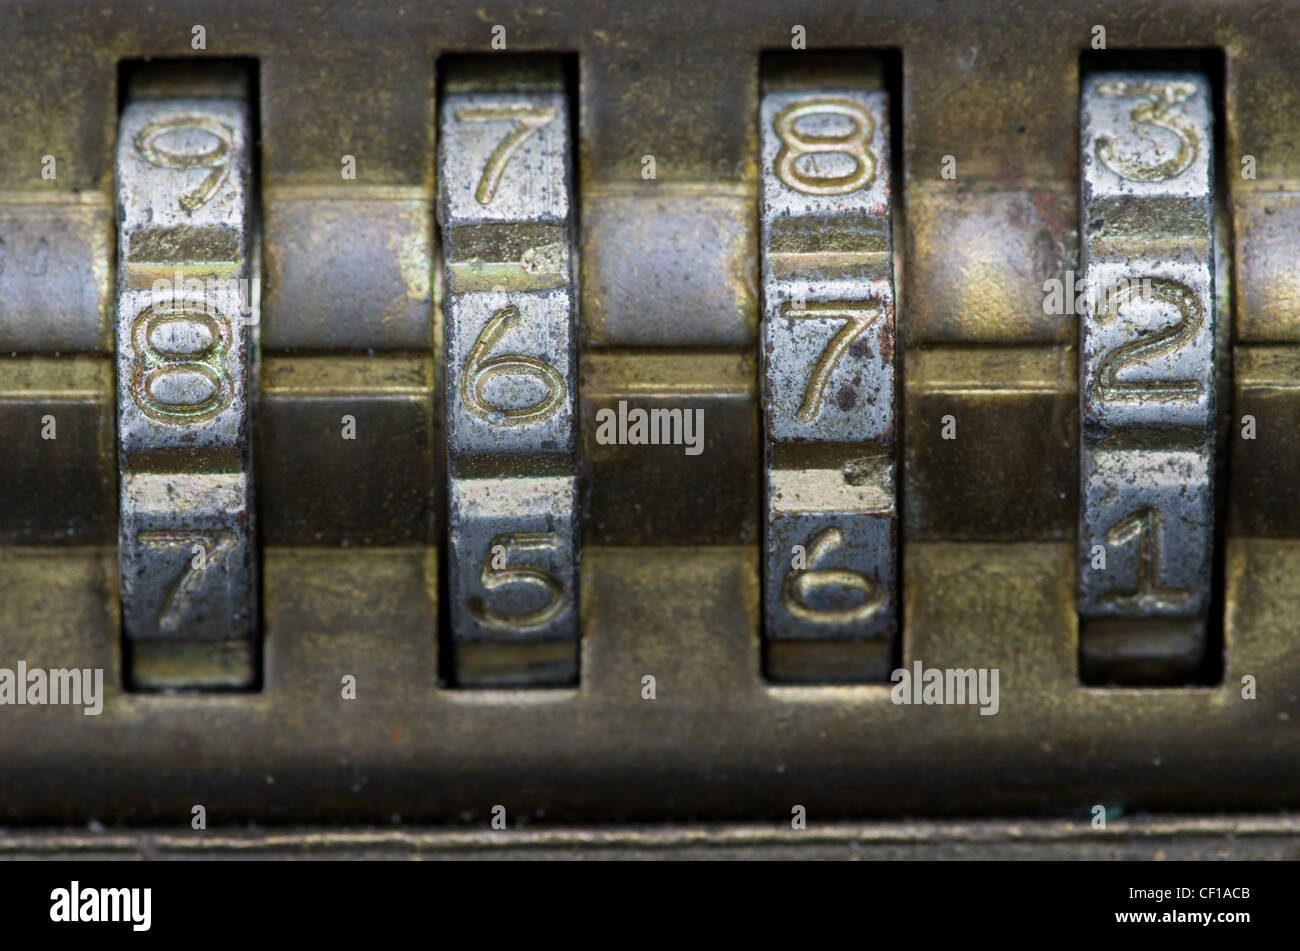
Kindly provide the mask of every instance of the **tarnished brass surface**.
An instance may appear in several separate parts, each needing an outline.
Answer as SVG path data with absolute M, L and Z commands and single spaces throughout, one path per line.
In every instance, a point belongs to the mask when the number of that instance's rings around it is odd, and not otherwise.
M 512 815 L 557 819 L 597 816 L 783 817 L 798 803 L 817 815 L 1028 813 L 1088 816 L 1094 803 L 1126 809 L 1269 808 L 1292 802 L 1299 768 L 1293 750 L 1300 695 L 1285 673 L 1294 654 L 1288 639 L 1300 594 L 1287 580 L 1300 570 L 1300 546 L 1291 541 L 1232 541 L 1228 553 L 1227 668 L 1223 687 L 1142 690 L 1081 688 L 1077 676 L 1070 544 L 915 544 L 904 550 L 904 664 L 1000 667 L 1001 710 L 985 718 L 974 708 L 897 706 L 889 701 L 889 686 L 764 686 L 759 676 L 757 550 L 749 548 L 588 548 L 584 560 L 582 679 L 576 690 L 445 690 L 429 674 L 435 669 L 436 565 L 425 549 L 268 549 L 265 554 L 265 684 L 260 696 L 164 696 L 122 692 L 109 549 L 9 550 L 0 555 L 6 649 L 34 666 L 56 662 L 106 667 L 104 711 L 95 718 L 66 707 L 9 707 L 2 739 L 9 781 L 0 788 L 6 817 L 15 822 L 124 818 L 186 821 L 193 803 L 205 804 L 211 825 L 247 819 L 449 819 L 466 812 L 484 819 L 497 802 Z M 1259 678 L 1259 700 L 1241 700 L 1239 678 L 1248 672 Z M 357 701 L 340 700 L 342 675 L 357 677 Z M 642 700 L 642 677 L 656 677 L 657 700 Z
M 758 434 L 757 361 L 752 353 L 743 351 L 637 350 L 590 350 L 582 358 L 579 392 L 582 403 L 582 458 L 587 468 L 583 481 L 588 497 L 587 537 L 590 544 L 666 546 L 758 544 L 760 443 Z M 620 402 L 630 409 L 704 409 L 703 452 L 687 456 L 682 445 L 602 445 L 596 442 L 595 414 L 602 408 L 618 412 Z
M 1075 317 L 1043 314 L 1043 283 L 1050 279 L 1062 280 L 1077 258 L 1077 195 L 1056 190 L 971 192 L 958 187 L 967 173 L 958 163 L 956 182 L 919 181 L 906 195 L 909 240 L 904 259 L 904 272 L 911 279 L 903 292 L 909 313 L 902 319 L 909 343 L 1062 344 L 1075 338 Z M 934 178 L 938 178 L 939 160 L 934 159 Z
M 1297 331 L 1292 196 L 1300 176 L 1300 86 L 1293 80 L 1300 8 L 1289 0 L 1093 0 L 1064 4 L 730 0 L 625 4 L 580 0 L 480 9 L 458 0 L 397 9 L 348 0 L 299 5 L 229 0 L 218 17 L 198 3 L 0 2 L 6 110 L 0 114 L 0 220 L 46 216 L 53 294 L 77 293 L 34 310 L 32 275 L 0 274 L 0 472 L 0 664 L 104 666 L 107 697 L 98 718 L 68 707 L 6 707 L 0 720 L 0 814 L 6 823 L 120 821 L 187 830 L 193 804 L 205 804 L 212 828 L 228 823 L 482 819 L 500 802 L 513 820 L 754 818 L 787 825 L 795 803 L 817 816 L 1040 814 L 1069 817 L 1025 834 L 1052 855 L 1295 855 L 1293 818 L 1243 828 L 1170 822 L 1133 835 L 1085 830 L 1094 804 L 1131 811 L 1300 807 L 1300 516 L 1294 515 L 1292 373 L 1239 346 L 1232 420 L 1258 415 L 1260 440 L 1228 439 L 1230 516 L 1222 539 L 1225 670 L 1218 686 L 1121 689 L 1080 687 L 1075 602 L 1075 319 L 1042 313 L 1042 281 L 1077 268 L 1078 76 L 1093 24 L 1104 24 L 1113 49 L 1222 49 L 1226 165 L 1254 155 L 1258 180 L 1228 176 L 1236 341 L 1267 347 L 1286 369 Z M 580 307 L 582 438 L 591 441 L 594 410 L 623 398 L 705 405 L 711 448 L 692 461 L 677 447 L 582 447 L 588 469 L 580 684 L 571 690 L 464 690 L 440 688 L 437 518 L 436 447 L 439 344 L 431 214 L 435 63 L 444 52 L 486 53 L 498 21 L 513 52 L 573 52 L 577 59 L 578 207 L 585 225 Z M 887 686 L 775 686 L 761 679 L 755 321 L 757 108 L 760 53 L 789 47 L 791 25 L 805 26 L 811 48 L 892 49 L 900 62 L 897 168 L 902 410 L 903 663 L 1001 669 L 1001 710 L 892 705 Z M 143 695 L 124 691 L 115 571 L 111 372 L 88 353 L 106 352 L 112 170 L 120 61 L 189 55 L 192 24 L 207 24 L 208 56 L 257 58 L 267 273 L 259 476 L 263 481 L 265 678 L 252 695 Z M 340 413 L 328 381 L 284 351 L 311 350 L 368 380 L 369 348 L 425 368 L 418 382 L 358 390 L 386 435 L 362 465 L 323 448 Z M 46 446 L 30 435 L 29 397 L 9 386 L 22 347 L 61 406 L 59 439 Z M 179 834 L 103 840 L 117 854 L 180 852 Z M 722 196 L 719 213 L 704 223 L 680 195 Z M 418 839 L 355 840 L 380 853 L 425 848 Z M 0 855 L 45 849 L 35 837 L 2 836 Z M 850 852 L 871 835 L 850 830 L 826 847 Z M 81 836 L 52 841 L 89 856 L 99 845 Z M 538 855 L 584 840 L 539 835 Z M 300 383 L 279 375 L 278 358 L 310 370 Z M 1019 831 L 987 847 L 1025 855 Z M 658 846 L 633 837 L 608 847 L 639 854 Z M 958 440 L 941 440 L 941 416 L 957 415 Z M 344 154 L 357 157 L 357 181 L 340 178 Z M 357 677 L 357 700 L 341 700 L 340 679 Z M 43 155 L 58 156 L 58 178 L 41 178 Z M 1241 698 L 1243 675 L 1257 678 L 1257 700 Z M 644 155 L 656 157 L 656 183 L 642 179 Z M 957 179 L 940 178 L 943 156 L 955 156 Z M 641 699 L 645 676 L 655 676 L 657 700 Z M 310 835 L 283 847 L 314 850 Z
M 1234 446 L 1228 493 L 1229 531 L 1238 536 L 1286 538 L 1300 536 L 1300 492 L 1294 491 L 1300 480 L 1300 407 L 1300 352 L 1293 346 L 1236 346 L 1233 376 L 1235 395 L 1232 430 Z M 1267 426 L 1253 441 L 1236 439 L 1245 416 L 1253 416 L 1257 426 Z
M 376 546 L 430 543 L 436 501 L 435 460 L 437 456 L 433 402 L 434 369 L 425 354 L 382 353 L 374 355 L 317 355 L 275 356 L 265 359 L 257 461 L 261 500 L 261 531 L 265 544 L 312 546 Z M 352 439 L 343 439 L 347 416 L 353 418 Z
M 584 188 L 583 260 L 583 343 L 589 347 L 752 347 L 756 338 L 757 296 L 754 254 L 756 243 L 755 191 L 753 185 L 687 184 L 654 181 L 622 187 Z
M 967 346 L 905 351 L 903 368 L 905 421 L 902 507 L 906 524 L 904 539 L 931 541 L 1039 541 L 1069 538 L 1073 536 L 1077 487 L 1077 417 L 1071 398 L 1077 388 L 1074 348 Z
M 102 192 L 79 193 L 14 192 L 0 195 L 0 232 L 4 242 L 0 252 L 0 352 L 45 353 L 56 351 L 109 351 L 111 261 L 114 241 L 111 204 Z
M 327 186 L 286 186 L 267 190 L 265 206 L 264 260 L 263 346 L 269 350 L 414 350 L 431 346 L 431 238 L 432 192 L 422 187 L 368 186 L 351 180 Z
M 116 485 L 114 431 L 113 366 L 108 358 L 86 355 L 71 357 L 0 355 L 0 433 L 15 444 L 0 454 L 0 545 L 83 545 L 109 542 L 116 535 Z
M 1300 276 L 1294 266 L 1295 236 L 1300 229 L 1300 199 L 1291 191 L 1264 192 L 1250 187 L 1261 183 L 1243 182 L 1234 207 L 1238 270 L 1236 339 L 1241 342 L 1260 343 L 1300 343 L 1300 324 L 1295 315 L 1300 303 Z M 1295 187 L 1290 183 L 1278 183 L 1288 190 Z

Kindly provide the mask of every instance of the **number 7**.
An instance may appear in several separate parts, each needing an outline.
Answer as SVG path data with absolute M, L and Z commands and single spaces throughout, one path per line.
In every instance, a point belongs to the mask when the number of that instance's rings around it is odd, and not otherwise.
M 157 624 L 162 631 L 174 631 L 179 627 L 183 614 L 183 603 L 199 584 L 202 571 L 214 566 L 235 546 L 236 536 L 233 532 L 223 531 L 208 533 L 192 531 L 148 531 L 137 534 L 137 541 L 144 547 L 167 550 L 182 550 L 192 546 L 201 547 L 201 556 L 189 561 L 163 605 Z
M 487 205 L 493 200 L 499 183 L 509 159 L 528 137 L 557 118 L 558 110 L 553 106 L 508 105 L 504 106 L 468 107 L 457 110 L 454 117 L 461 121 L 512 121 L 518 123 L 517 127 L 509 131 L 489 157 L 474 195 L 480 204 Z
M 831 340 L 820 358 L 814 365 L 802 402 L 797 412 L 798 417 L 807 423 L 813 423 L 820 412 L 824 393 L 830 378 L 853 342 L 864 333 L 882 316 L 883 311 L 879 301 L 855 302 L 808 302 L 797 308 L 789 303 L 782 306 L 781 317 L 788 319 L 813 319 L 832 317 L 844 319 L 846 324 Z

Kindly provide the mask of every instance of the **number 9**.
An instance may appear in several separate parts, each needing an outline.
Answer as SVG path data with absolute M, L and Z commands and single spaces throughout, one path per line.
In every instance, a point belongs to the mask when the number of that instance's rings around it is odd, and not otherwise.
M 208 117 L 186 116 L 170 118 L 149 124 L 136 135 L 134 142 L 136 149 L 144 159 L 159 168 L 170 169 L 211 168 L 211 172 L 198 188 L 178 200 L 181 208 L 188 213 L 201 207 L 213 198 L 225 182 L 229 174 L 230 158 L 234 153 L 233 131 L 225 124 Z M 163 140 L 168 134 L 194 129 L 213 137 L 215 145 L 205 151 L 194 153 L 169 149 Z

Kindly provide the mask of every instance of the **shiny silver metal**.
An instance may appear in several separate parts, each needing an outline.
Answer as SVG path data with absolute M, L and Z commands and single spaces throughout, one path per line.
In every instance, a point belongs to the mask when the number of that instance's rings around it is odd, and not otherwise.
M 1152 631 L 1166 631 L 1173 665 L 1190 669 L 1204 649 L 1214 541 L 1214 447 L 1219 380 L 1216 368 L 1219 335 L 1214 264 L 1213 110 L 1209 82 L 1198 74 L 1097 73 L 1085 79 L 1081 110 L 1083 310 L 1081 320 L 1081 505 L 1078 608 L 1085 621 L 1081 635 L 1085 662 L 1090 655 L 1088 619 L 1112 619 L 1102 628 L 1112 675 L 1124 680 L 1123 631 L 1127 630 L 1145 666 L 1153 656 Z M 1122 630 L 1113 618 L 1139 622 Z
M 893 663 L 897 616 L 897 559 L 895 337 L 887 93 L 854 89 L 765 91 L 760 104 L 762 216 L 762 395 L 766 428 L 765 667 L 770 679 L 794 681 L 866 681 L 887 679 Z
M 251 448 L 257 328 L 251 182 L 251 128 L 247 102 L 230 97 L 131 100 L 121 114 L 115 172 L 118 221 L 118 270 L 115 308 L 120 502 L 119 552 L 123 625 L 135 666 L 129 675 L 138 687 L 248 686 L 256 679 L 257 586 Z
M 571 151 L 568 103 L 560 83 L 553 89 L 531 87 L 518 93 L 446 91 L 439 112 L 439 217 L 446 274 L 445 382 L 449 484 L 449 591 L 455 682 L 468 686 L 571 684 L 577 678 L 577 566 L 576 355 Z

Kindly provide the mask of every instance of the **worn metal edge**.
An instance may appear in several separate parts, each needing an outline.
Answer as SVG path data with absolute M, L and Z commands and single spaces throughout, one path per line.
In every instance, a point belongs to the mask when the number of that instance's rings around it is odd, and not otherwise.
M 174 832 L 157 829 L 96 831 L 79 828 L 0 829 L 0 860 L 131 859 L 526 859 L 530 858 L 655 859 L 695 858 L 810 859 L 1283 859 L 1300 857 L 1300 812 L 1212 815 L 1162 815 L 1111 819 L 1105 829 L 1094 829 L 1088 821 L 1055 819 L 911 820 L 872 823 L 811 821 L 805 830 L 794 830 L 783 824 L 699 824 L 527 827 L 499 831 L 461 827 L 250 828 L 233 831 Z

